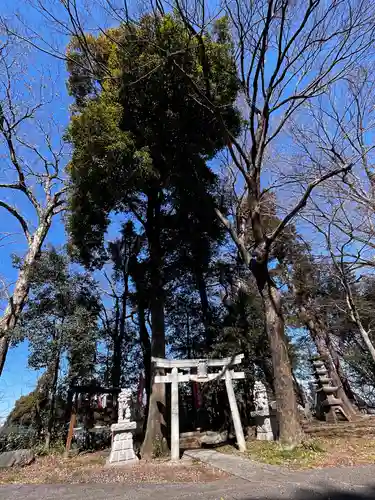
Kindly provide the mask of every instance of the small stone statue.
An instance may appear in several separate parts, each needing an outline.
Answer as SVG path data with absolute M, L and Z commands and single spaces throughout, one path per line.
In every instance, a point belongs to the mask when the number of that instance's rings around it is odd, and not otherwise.
M 256 434 L 257 440 L 273 440 L 274 438 L 271 422 L 271 415 L 267 393 L 266 387 L 264 385 L 261 381 L 256 381 L 254 385 L 254 399 L 255 411 L 250 414 L 255 418 L 257 426 L 257 430 Z
M 130 422 L 131 416 L 131 396 L 132 394 L 130 389 L 121 389 L 121 391 L 118 397 L 118 423 L 125 422 Z
M 118 423 L 111 425 L 112 435 L 112 441 L 111 452 L 107 462 L 110 465 L 119 465 L 132 464 L 138 460 L 133 447 L 133 434 L 136 429 L 136 422 L 131 420 L 131 399 L 132 391 L 129 389 L 122 389 L 118 397 Z
M 254 385 L 254 398 L 255 410 L 260 413 L 260 412 L 264 412 L 266 416 L 267 415 L 269 414 L 269 405 L 266 387 L 264 385 L 261 381 L 256 381 Z

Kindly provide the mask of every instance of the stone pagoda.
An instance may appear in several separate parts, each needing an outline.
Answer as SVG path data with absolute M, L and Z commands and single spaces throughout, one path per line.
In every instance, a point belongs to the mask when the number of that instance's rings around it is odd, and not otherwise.
M 315 401 L 316 405 L 316 412 L 318 416 L 323 416 L 327 423 L 336 423 L 340 420 L 350 420 L 343 408 L 341 399 L 336 397 L 338 387 L 332 385 L 332 380 L 328 375 L 328 371 L 323 360 L 320 358 L 314 358 L 312 361 L 313 370 L 315 379 L 314 382 L 316 393 L 316 397 Z

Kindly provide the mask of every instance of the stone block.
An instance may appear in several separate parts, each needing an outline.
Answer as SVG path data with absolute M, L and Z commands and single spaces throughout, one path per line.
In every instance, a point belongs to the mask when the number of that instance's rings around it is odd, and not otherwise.
M 116 451 L 111 451 L 110 457 L 109 458 L 109 462 L 112 463 L 118 462 L 118 452 Z
M 132 433 L 124 432 L 126 433 L 121 433 L 120 436 L 120 441 L 132 440 L 130 439 L 132 439 Z
M 128 449 L 126 450 L 125 450 L 118 452 L 118 461 L 123 462 L 123 461 L 134 460 L 136 457 L 133 449 Z
M 201 442 L 202 444 L 211 445 L 219 444 L 224 442 L 228 440 L 228 432 L 218 432 L 208 431 L 204 433 L 202 433 Z
M 129 440 L 125 440 L 121 442 L 122 444 L 122 449 L 133 449 L 133 440 L 129 439 L 131 440 L 127 439 Z
M 127 431 L 135 430 L 137 426 L 137 423 L 135 422 L 119 422 L 121 423 L 112 424 L 111 429 L 112 432 Z
M 108 465 L 125 465 L 130 464 L 138 460 L 133 448 L 133 435 L 132 430 L 134 431 L 136 427 L 135 422 L 122 422 L 117 424 L 112 425 L 113 438 L 110 456 L 108 460 Z
M 15 466 L 22 467 L 26 466 L 30 464 L 34 461 L 35 457 L 34 452 L 28 449 L 21 449 L 19 450 L 11 451 L 0 453 L 0 468 L 12 467 Z
M 112 450 L 115 451 L 113 452 L 120 451 L 123 449 L 122 444 L 124 444 L 120 441 L 117 441 L 112 444 Z

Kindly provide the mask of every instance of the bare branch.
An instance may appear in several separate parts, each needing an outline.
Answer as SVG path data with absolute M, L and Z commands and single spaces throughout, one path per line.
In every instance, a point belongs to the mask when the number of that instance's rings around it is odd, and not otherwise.
M 337 175 L 342 174 L 346 174 L 352 169 L 353 165 L 348 165 L 334 170 L 322 176 L 309 184 L 305 192 L 301 198 L 295 206 L 281 222 L 271 235 L 267 239 L 267 244 L 270 245 L 274 242 L 292 219 L 306 206 L 307 202 L 310 197 L 313 190 L 319 185 L 325 181 Z
M 30 234 L 27 222 L 26 221 L 15 207 L 12 206 L 1 200 L 0 201 L 0 207 L 2 207 L 8 211 L 11 215 L 17 219 L 17 220 L 21 225 L 23 231 L 26 237 L 27 241 L 30 241 Z

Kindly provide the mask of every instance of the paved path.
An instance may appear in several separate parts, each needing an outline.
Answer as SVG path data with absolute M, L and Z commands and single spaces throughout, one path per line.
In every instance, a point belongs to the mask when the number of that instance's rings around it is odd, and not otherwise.
M 225 455 L 211 451 L 201 450 L 188 455 L 216 466 L 234 475 L 230 479 L 203 484 L 171 484 L 165 485 L 143 484 L 137 485 L 115 484 L 98 485 L 94 484 L 80 485 L 6 486 L 0 487 L 0 500 L 144 500 L 148 499 L 157 500 L 203 499 L 212 500 L 360 500 L 375 500 L 375 466 L 349 467 L 293 472 L 273 466 L 264 465 L 229 455 Z

